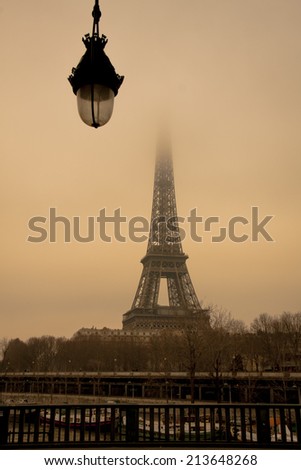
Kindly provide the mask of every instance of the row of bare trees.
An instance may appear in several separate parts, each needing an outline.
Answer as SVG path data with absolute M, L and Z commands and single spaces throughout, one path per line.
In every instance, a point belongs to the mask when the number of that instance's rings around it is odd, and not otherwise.
M 296 370 L 301 372 L 301 313 L 284 313 L 278 316 L 262 314 L 247 328 L 243 322 L 234 320 L 228 312 L 212 307 L 207 319 L 202 316 L 186 323 L 180 333 L 163 331 L 160 335 L 153 336 L 147 341 L 138 341 L 134 338 L 125 340 L 117 338 L 106 339 L 96 334 L 88 336 L 76 335 L 70 339 L 49 336 L 33 337 L 24 342 L 19 339 L 4 340 L 0 341 L 0 350 L 2 357 L 0 369 L 7 372 L 22 371 L 98 371 L 159 371 L 167 373 L 174 371 L 185 371 L 190 375 L 192 390 L 196 372 L 207 371 L 218 384 L 222 371 Z
M 285 312 L 278 316 L 271 316 L 267 314 L 262 314 L 252 322 L 250 331 L 256 339 L 255 347 L 259 353 L 253 352 L 253 360 L 257 360 L 257 367 L 263 369 L 269 369 L 275 371 L 289 369 L 301 371 L 301 313 L 294 313 Z

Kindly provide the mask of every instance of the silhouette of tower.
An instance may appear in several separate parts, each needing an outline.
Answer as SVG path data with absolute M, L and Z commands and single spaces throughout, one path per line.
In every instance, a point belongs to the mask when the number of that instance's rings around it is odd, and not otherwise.
M 152 211 L 147 252 L 141 261 L 143 269 L 135 297 L 131 309 L 123 315 L 123 329 L 137 329 L 150 330 L 168 328 L 179 329 L 187 318 L 203 312 L 191 281 L 186 264 L 188 257 L 183 251 L 181 241 L 181 229 L 179 228 L 176 203 L 172 156 L 169 144 L 162 143 L 158 146 L 155 170 Z M 166 278 L 169 306 L 158 305 L 160 286 L 162 278 Z

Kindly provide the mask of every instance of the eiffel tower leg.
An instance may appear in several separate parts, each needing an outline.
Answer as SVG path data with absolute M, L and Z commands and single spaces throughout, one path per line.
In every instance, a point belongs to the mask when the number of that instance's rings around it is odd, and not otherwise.
M 169 300 L 169 305 L 173 307 L 177 307 L 184 306 L 184 300 L 180 292 L 180 284 L 179 280 L 178 275 L 170 277 L 171 276 L 167 277 L 168 294 Z
M 199 301 L 197 297 L 192 283 L 188 271 L 184 273 L 181 273 L 180 277 L 181 287 L 181 292 L 183 292 L 185 296 L 185 302 L 188 309 L 198 311 L 196 310 L 201 310 L 201 307 Z
M 151 271 L 147 268 L 144 268 L 133 303 L 132 308 L 146 308 L 148 309 L 157 307 L 158 298 L 159 294 L 160 280 L 160 273 L 155 271 Z
M 187 310 L 200 310 L 200 305 L 198 299 L 196 295 L 188 272 L 178 272 L 173 276 L 169 276 L 167 279 L 170 306 L 177 307 L 181 307 Z

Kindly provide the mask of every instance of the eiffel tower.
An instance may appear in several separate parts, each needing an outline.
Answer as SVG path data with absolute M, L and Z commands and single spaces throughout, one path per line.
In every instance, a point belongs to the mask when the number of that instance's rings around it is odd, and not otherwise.
M 156 160 L 151 221 L 147 252 L 141 261 L 143 269 L 137 291 L 131 309 L 123 315 L 123 329 L 130 330 L 156 330 L 166 328 L 179 329 L 187 318 L 195 317 L 195 314 L 208 312 L 202 309 L 192 284 L 186 264 L 188 257 L 183 251 L 181 240 L 181 231 L 178 223 L 174 181 L 173 166 L 170 145 L 158 146 Z M 160 285 L 162 278 L 166 278 L 169 306 L 158 305 Z

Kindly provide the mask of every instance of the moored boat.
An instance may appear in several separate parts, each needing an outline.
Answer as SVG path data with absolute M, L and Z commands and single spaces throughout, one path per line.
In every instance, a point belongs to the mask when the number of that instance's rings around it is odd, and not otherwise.
M 70 412 L 67 410 L 57 410 L 53 411 L 49 409 L 44 409 L 40 414 L 40 421 L 49 424 L 53 423 L 55 426 L 59 427 L 80 428 L 84 423 L 84 427 L 86 430 L 90 429 L 95 430 L 98 428 L 101 432 L 111 428 L 112 420 L 112 415 L 110 410 L 102 410 L 97 413 L 95 409 L 87 409 L 83 416 L 81 410 L 70 410 Z M 118 421 L 118 417 L 114 417 L 115 426 Z

